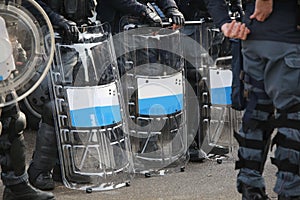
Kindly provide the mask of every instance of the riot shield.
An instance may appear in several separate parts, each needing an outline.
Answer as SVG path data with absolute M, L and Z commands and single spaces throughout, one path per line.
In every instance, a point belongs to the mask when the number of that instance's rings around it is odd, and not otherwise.
M 7 1 L 1 0 L 0 3 L 0 108 L 17 102 L 21 100 L 31 93 L 41 82 L 45 77 L 50 67 L 54 54 L 54 33 L 49 19 L 43 9 L 33 0 L 19 1 Z
M 203 24 L 185 26 L 181 32 L 196 42 L 185 42 L 184 54 L 186 71 L 186 75 L 187 81 L 191 87 L 187 87 L 186 95 L 188 132 L 190 161 L 197 162 L 202 161 L 206 158 L 214 156 L 226 156 L 231 148 L 235 146 L 233 138 L 233 131 L 237 129 L 240 122 L 241 114 L 231 109 L 231 100 L 230 96 L 231 92 L 231 59 L 230 44 L 224 39 L 224 35 L 215 26 L 212 22 L 203 19 Z
M 208 88 L 204 74 L 204 71 L 211 62 L 210 56 L 206 49 L 208 45 L 207 35 L 206 34 L 205 27 L 206 23 L 204 19 L 200 19 L 198 23 L 193 23 L 186 25 L 180 30 L 183 35 L 189 40 L 183 43 L 184 50 L 185 66 L 185 75 L 187 83 L 186 92 L 187 123 L 189 161 L 194 162 L 199 162 L 203 161 L 206 157 L 206 153 L 201 148 L 203 140 L 205 136 L 202 122 L 205 114 L 203 111 L 202 107 L 209 104 L 208 97 Z
M 118 47 L 117 51 L 123 48 L 124 54 L 125 73 L 122 78 L 126 98 L 127 110 L 130 121 L 129 125 L 135 172 L 146 176 L 157 175 L 161 175 L 172 172 L 183 171 L 188 160 L 187 151 L 186 109 L 185 100 L 185 81 L 184 72 L 183 51 L 181 43 L 181 35 L 179 31 L 165 28 L 145 27 L 124 31 L 120 36 L 123 42 L 122 47 Z M 124 26 L 130 27 L 131 22 L 129 17 L 128 24 Z
M 237 147 L 237 143 L 233 137 L 234 132 L 240 128 L 242 117 L 242 111 L 236 110 L 232 108 L 232 101 L 231 97 L 232 91 L 232 57 L 231 52 L 227 49 L 230 49 L 230 44 L 225 43 L 229 41 L 224 41 L 219 43 L 220 45 L 216 46 L 214 51 L 217 51 L 216 57 L 213 64 L 208 67 L 204 74 L 207 80 L 209 91 L 209 102 L 211 103 L 203 108 L 208 115 L 203 119 L 203 125 L 205 133 L 207 136 L 202 146 L 204 149 L 208 149 L 212 146 L 219 146 L 224 147 L 228 149 L 228 153 L 232 153 L 234 148 Z M 222 40 L 219 34 L 215 34 L 220 30 L 216 30 L 212 27 L 207 27 L 207 31 L 210 38 L 220 38 L 216 40 Z M 220 153 L 216 153 L 215 155 L 211 154 L 210 156 L 225 157 L 231 156 Z M 211 40 L 211 47 L 214 40 Z M 227 48 L 221 45 L 229 46 Z
M 98 24 L 94 26 L 79 27 L 80 33 L 78 42 L 71 44 L 63 44 L 57 37 L 55 61 L 51 68 L 52 99 L 54 100 L 56 125 L 63 181 L 68 188 L 82 190 L 94 191 L 109 190 L 118 188 L 127 185 L 132 177 L 133 167 L 128 135 L 128 127 L 124 119 L 124 109 L 122 92 L 120 89 L 120 80 L 111 36 L 108 25 Z

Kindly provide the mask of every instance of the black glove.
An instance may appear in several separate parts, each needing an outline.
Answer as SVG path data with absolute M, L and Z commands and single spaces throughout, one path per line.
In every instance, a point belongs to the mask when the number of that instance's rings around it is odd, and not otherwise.
M 180 25 L 178 26 L 183 26 L 185 22 L 184 16 L 183 15 L 177 8 L 171 7 L 172 8 L 168 8 L 166 11 L 166 16 L 170 18 L 171 18 L 173 24 Z
M 75 42 L 78 42 L 79 36 L 79 31 L 75 22 L 68 20 L 64 18 L 62 18 L 57 24 L 62 30 L 63 28 L 63 41 L 68 44 Z
M 147 8 L 141 12 L 142 17 L 146 24 L 147 22 L 150 26 L 161 27 L 162 27 L 162 21 L 160 17 L 156 12 L 151 10 L 150 8 Z

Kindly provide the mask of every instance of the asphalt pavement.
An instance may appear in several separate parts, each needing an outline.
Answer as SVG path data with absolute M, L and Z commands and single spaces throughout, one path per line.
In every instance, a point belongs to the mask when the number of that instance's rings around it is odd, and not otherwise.
M 146 178 L 143 176 L 138 176 L 134 177 L 128 186 L 113 190 L 88 193 L 85 191 L 71 189 L 67 188 L 62 184 L 57 182 L 56 187 L 53 192 L 57 200 L 112 200 L 237 200 L 241 199 L 241 195 L 236 190 L 236 178 L 237 172 L 234 168 L 234 163 L 236 159 L 236 147 L 228 155 L 228 157 L 224 157 L 221 164 L 218 163 L 215 157 L 203 161 L 205 162 L 188 163 L 184 172 L 173 173 L 162 176 L 157 176 Z M 264 175 L 268 194 L 271 199 L 277 199 L 276 194 L 272 191 L 275 180 L 276 167 L 270 164 L 270 159 L 268 159 L 266 165 Z M 27 166 L 30 160 L 35 143 L 35 131 L 27 130 L 24 133 L 27 146 Z M 1 186 L 0 189 L 2 194 L 4 188 L 1 182 Z M 273 154 L 270 151 L 269 157 Z

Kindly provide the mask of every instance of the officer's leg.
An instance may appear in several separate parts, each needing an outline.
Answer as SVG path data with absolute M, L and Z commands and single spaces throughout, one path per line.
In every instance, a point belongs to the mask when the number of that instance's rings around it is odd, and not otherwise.
M 0 154 L 1 160 L 0 160 L 2 169 L 1 178 L 5 187 L 3 195 L 3 200 L 16 200 L 31 199 L 33 200 L 54 199 L 53 194 L 49 193 L 42 192 L 31 187 L 28 183 L 28 176 L 25 170 L 25 148 L 23 132 L 25 128 L 26 124 L 26 119 L 25 115 L 21 112 L 17 106 L 10 106 L 5 108 L 2 113 L 1 119 L 3 127 L 2 133 L 0 137 Z
M 300 176 L 299 172 L 300 160 L 300 91 L 300 84 L 299 79 L 300 75 L 299 54 L 300 44 L 293 44 L 269 42 L 271 44 L 269 52 L 280 52 L 276 55 L 270 55 L 270 62 L 275 63 L 266 67 L 267 74 L 265 82 L 266 90 L 271 98 L 272 97 L 275 108 L 276 107 L 275 124 L 278 132 L 274 139 L 274 143 L 278 145 L 275 152 L 275 159 L 270 160 L 278 167 L 278 171 L 276 174 L 277 178 L 274 190 L 279 196 L 279 200 L 300 199 Z M 273 51 L 273 49 L 279 46 L 280 45 L 280 51 Z
M 190 158 L 190 161 L 195 162 L 202 161 L 206 158 L 206 153 L 200 149 L 203 142 L 203 138 L 205 137 L 203 124 L 202 126 L 201 122 L 203 121 L 202 107 L 204 104 L 209 102 L 203 102 L 201 97 L 202 97 L 203 92 L 207 92 L 207 87 L 201 87 L 201 79 L 202 79 L 201 75 L 197 69 L 193 67 L 187 61 L 186 66 L 186 79 L 187 81 L 186 94 L 187 116 L 187 120 L 188 136 L 189 140 L 188 142 L 189 148 L 188 150 Z
M 29 178 L 30 183 L 34 186 L 40 189 L 45 190 L 50 190 L 54 189 L 54 183 L 51 172 L 58 158 L 57 142 L 55 132 L 53 115 L 51 102 L 49 100 L 43 107 L 42 119 L 40 125 L 39 129 L 36 136 L 36 141 L 35 148 L 32 161 L 31 162 L 28 170 Z
M 186 60 L 185 66 L 187 85 L 186 91 L 187 111 L 188 132 L 190 141 L 189 146 L 190 161 L 203 161 L 207 154 L 223 155 L 228 153 L 229 149 L 223 146 L 218 145 L 209 143 L 208 145 L 207 140 L 203 140 L 206 138 L 206 132 L 205 128 L 203 124 L 203 119 L 208 117 L 203 108 L 205 104 L 210 105 L 209 98 L 205 99 L 203 93 L 209 93 L 207 83 L 204 81 L 199 69 L 205 64 L 209 63 L 203 63 L 204 60 L 209 60 L 202 57 L 204 55 L 206 55 L 206 50 L 201 48 L 208 46 L 205 43 L 208 41 L 201 41 L 205 38 L 206 31 L 202 30 L 202 27 L 186 27 L 183 29 L 183 33 L 187 33 L 193 39 L 197 42 L 184 46 L 184 56 Z M 201 148 L 202 145 L 209 147 L 210 151 L 205 153 Z M 199 43 L 203 45 L 203 47 L 199 47 Z M 199 50 L 204 52 L 200 53 L 199 54 Z
M 278 128 L 278 132 L 273 140 L 273 144 L 276 144 L 275 158 L 271 158 L 272 163 L 276 165 L 278 169 L 277 177 L 277 181 L 275 187 L 275 192 L 279 194 L 279 200 L 289 200 L 291 199 L 296 200 L 300 200 L 300 136 L 300 103 L 285 110 L 279 110 L 277 126 L 278 125 L 282 126 Z
M 262 175 L 269 148 L 271 134 L 273 131 L 270 122 L 274 109 L 271 101 L 264 91 L 263 82 L 255 80 L 246 75 L 245 82 L 246 82 L 245 86 L 248 92 L 248 102 L 243 119 L 242 129 L 238 133 L 234 133 L 239 145 L 238 155 L 239 159 L 236 163 L 236 169 L 240 169 L 237 179 L 237 184 L 238 190 L 242 195 L 242 200 L 259 200 L 268 199 L 268 198 L 265 192 L 265 184 Z

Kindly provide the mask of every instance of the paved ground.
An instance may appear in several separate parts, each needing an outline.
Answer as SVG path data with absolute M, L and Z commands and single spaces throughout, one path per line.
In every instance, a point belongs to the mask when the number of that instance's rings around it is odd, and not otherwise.
M 208 200 L 237 200 L 241 199 L 241 195 L 236 192 L 235 181 L 237 172 L 234 169 L 234 156 L 235 149 L 231 155 L 220 164 L 217 163 L 215 159 L 211 160 L 206 160 L 202 163 L 188 163 L 185 171 L 158 177 L 152 177 L 148 178 L 142 177 L 137 177 L 132 180 L 130 186 L 110 191 L 87 193 L 85 191 L 81 191 L 69 189 L 58 182 L 54 192 L 57 200 L 72 200 L 76 199 L 85 200 L 122 200 L 126 199 L 131 200 Z M 271 199 L 276 199 L 276 194 L 271 190 L 274 184 L 276 168 L 270 164 L 270 160 L 268 159 L 266 166 L 264 175 L 266 178 L 267 191 Z M 34 147 L 35 135 L 35 131 L 26 131 L 25 136 L 28 149 L 27 150 L 27 165 L 32 154 L 32 148 Z M 3 188 L 1 184 L 0 191 L 2 194 Z

